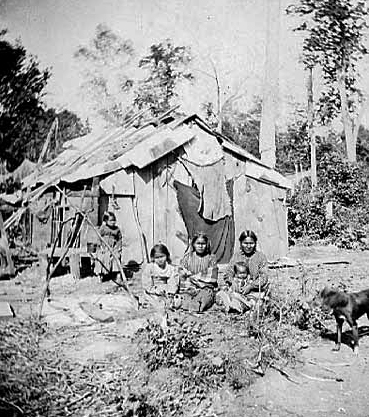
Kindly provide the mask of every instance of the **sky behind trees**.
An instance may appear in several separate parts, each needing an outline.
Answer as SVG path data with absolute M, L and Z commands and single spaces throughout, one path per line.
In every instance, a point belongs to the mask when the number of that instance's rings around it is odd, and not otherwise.
M 9 38 L 19 38 L 28 51 L 37 56 L 42 67 L 51 67 L 52 76 L 47 87 L 48 94 L 46 99 L 51 105 L 67 107 L 84 117 L 89 117 L 89 110 L 81 98 L 79 87 L 82 81 L 81 67 L 73 55 L 79 45 L 86 44 L 93 37 L 96 26 L 100 23 L 104 23 L 124 38 L 132 40 L 138 55 L 143 56 L 152 44 L 170 37 L 176 44 L 190 46 L 195 57 L 193 73 L 198 79 L 195 91 L 184 91 L 184 110 L 197 111 L 202 102 L 215 100 L 215 81 L 204 73 L 212 74 L 211 59 L 219 72 L 221 83 L 225 94 L 239 88 L 245 90 L 244 107 L 254 94 L 260 94 L 263 74 L 265 27 L 265 1 L 257 0 L 156 0 L 0 0 L 1 26 L 9 29 Z M 281 112 L 285 112 L 289 101 L 293 100 L 300 101 L 304 100 L 305 89 L 303 67 L 298 63 L 299 47 L 299 35 L 291 31 L 294 21 L 283 13 L 281 22 L 280 77 Z M 282 0 L 282 11 L 293 1 Z

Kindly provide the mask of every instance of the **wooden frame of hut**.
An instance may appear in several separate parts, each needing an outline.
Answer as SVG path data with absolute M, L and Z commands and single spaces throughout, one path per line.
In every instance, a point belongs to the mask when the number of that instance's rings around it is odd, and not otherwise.
M 285 203 L 286 192 L 290 188 L 289 181 L 276 171 L 263 164 L 255 157 L 213 130 L 197 115 L 178 118 L 170 116 L 138 128 L 133 126 L 113 129 L 100 135 L 92 134 L 64 143 L 65 151 L 54 160 L 44 165 L 40 171 L 31 175 L 24 180 L 24 189 L 39 191 L 37 199 L 29 205 L 32 212 L 32 247 L 43 253 L 48 253 L 59 232 L 60 225 L 75 213 L 76 207 L 86 212 L 95 226 L 100 226 L 104 211 L 110 210 L 115 213 L 124 237 L 123 259 L 125 264 L 147 262 L 150 249 L 154 243 L 162 242 L 167 245 L 175 263 L 183 256 L 194 233 L 200 231 L 206 232 L 210 236 L 213 249 L 220 263 L 227 263 L 238 244 L 237 239 L 241 231 L 247 229 L 254 230 L 259 238 L 259 246 L 271 261 L 286 255 L 288 247 L 287 214 Z M 97 242 L 96 234 L 86 222 L 83 227 L 71 253 L 77 255 L 77 262 L 90 254 Z M 66 225 L 56 246 L 62 249 L 68 229 Z

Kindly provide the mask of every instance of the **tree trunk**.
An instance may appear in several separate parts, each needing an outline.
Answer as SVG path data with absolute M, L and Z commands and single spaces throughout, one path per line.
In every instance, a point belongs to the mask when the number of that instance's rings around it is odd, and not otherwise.
M 272 167 L 275 167 L 276 159 L 276 152 L 275 139 L 276 131 L 275 127 L 278 104 L 278 88 L 279 66 L 279 38 L 280 16 L 280 10 L 281 0 L 265 0 L 267 11 L 266 46 L 265 70 L 263 94 L 262 111 L 259 147 L 262 162 Z
M 368 104 L 369 105 L 367 97 L 364 97 L 361 104 L 361 108 L 356 120 L 353 131 L 353 139 L 355 143 L 355 146 L 357 143 L 358 135 L 360 126 L 364 115 L 368 108 Z
M 345 137 L 346 143 L 346 148 L 348 161 L 352 162 L 356 162 L 356 138 L 354 138 L 352 121 L 349 114 L 348 105 L 347 93 L 345 83 L 345 70 L 341 69 L 338 75 L 338 85 L 341 103 L 341 111 L 342 121 L 344 128 Z
M 313 71 L 312 67 L 308 67 L 307 91 L 307 95 L 308 103 L 307 109 L 308 129 L 308 135 L 310 143 L 311 153 L 310 151 L 311 171 L 311 181 L 313 191 L 317 185 L 317 177 L 316 154 L 316 138 L 314 128 L 314 124 L 313 91 Z

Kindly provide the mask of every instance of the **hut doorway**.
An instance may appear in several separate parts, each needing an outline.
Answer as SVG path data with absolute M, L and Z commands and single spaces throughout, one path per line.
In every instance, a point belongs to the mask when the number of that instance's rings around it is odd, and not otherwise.
M 205 219 L 201 216 L 201 197 L 199 191 L 194 187 L 183 184 L 178 181 L 174 181 L 173 184 L 176 190 L 179 208 L 186 227 L 189 239 L 197 232 L 203 232 L 208 235 L 211 243 L 212 251 L 216 256 L 219 263 L 228 263 L 232 256 L 235 240 L 235 230 L 233 212 L 231 216 L 226 216 L 216 221 L 212 221 Z M 227 190 L 232 201 L 233 180 L 227 183 Z

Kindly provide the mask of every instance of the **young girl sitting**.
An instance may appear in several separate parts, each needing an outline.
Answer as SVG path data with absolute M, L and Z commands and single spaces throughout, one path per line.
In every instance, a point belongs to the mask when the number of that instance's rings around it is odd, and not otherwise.
M 156 308 L 164 308 L 167 303 L 168 297 L 178 292 L 179 284 L 178 269 L 171 264 L 170 254 L 167 248 L 164 244 L 157 244 L 150 250 L 150 256 L 151 262 L 147 264 L 142 274 L 142 285 L 144 292 L 144 300 Z
M 217 285 L 218 272 L 217 261 L 215 255 L 211 254 L 210 242 L 207 236 L 202 233 L 198 233 L 193 238 L 191 244 L 190 252 L 184 256 L 180 263 L 180 290 L 181 296 L 175 298 L 174 307 L 186 309 L 198 312 L 202 312 L 208 309 L 214 304 L 215 296 L 214 292 Z
M 119 228 L 116 224 L 116 218 L 113 212 L 106 212 L 103 217 L 103 224 L 99 227 L 99 232 L 105 243 L 100 242 L 98 251 L 97 251 L 95 259 L 95 266 L 94 270 L 96 274 L 100 276 L 101 281 L 111 278 L 119 282 L 123 279 L 120 275 L 120 267 L 116 260 L 105 244 L 106 243 L 114 253 L 119 261 L 121 260 L 122 244 L 122 234 Z

